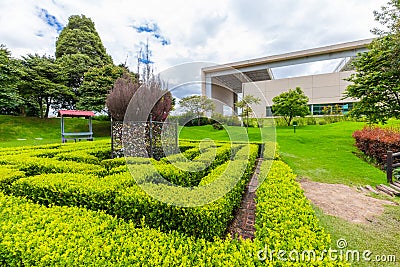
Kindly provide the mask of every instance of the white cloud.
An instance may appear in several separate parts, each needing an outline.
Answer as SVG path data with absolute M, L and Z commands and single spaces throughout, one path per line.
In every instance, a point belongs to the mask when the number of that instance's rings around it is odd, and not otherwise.
M 23 0 L 1 0 L 0 5 L 0 42 L 5 44 L 16 58 L 31 53 L 47 54 L 54 55 L 57 31 L 37 15 L 37 8 L 44 8 L 61 23 L 66 26 L 69 16 L 83 14 L 92 19 L 107 50 L 117 65 L 126 61 L 132 70 L 136 70 L 136 55 L 140 42 L 145 42 L 147 37 L 145 33 L 138 33 L 132 26 L 151 20 L 159 26 L 161 34 L 172 43 L 166 46 L 161 45 L 159 41 L 149 38 L 156 70 L 161 71 L 177 64 L 195 61 L 204 61 L 223 63 L 265 56 L 372 37 L 370 31 L 376 24 L 373 18 L 372 10 L 379 10 L 381 6 L 386 4 L 387 0 L 337 0 L 333 1 L 323 0 L 304 0 L 300 1 L 288 0 L 275 1 L 271 0 L 219 0 L 188 1 L 182 0 L 161 1 L 151 0 L 144 1 L 124 0 L 49 0 L 45 1 Z M 319 63 L 313 66 L 300 66 L 297 70 L 293 67 L 287 73 L 291 75 L 312 73 L 319 69 L 329 68 L 331 63 Z M 281 74 L 286 75 L 283 69 Z

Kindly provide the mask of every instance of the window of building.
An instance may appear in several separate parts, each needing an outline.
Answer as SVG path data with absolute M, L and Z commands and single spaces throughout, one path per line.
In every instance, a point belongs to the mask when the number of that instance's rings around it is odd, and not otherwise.
M 271 106 L 267 106 L 266 109 L 266 117 L 272 117 L 273 115 L 272 109 Z
M 353 107 L 353 103 L 327 103 L 325 104 L 313 104 L 309 105 L 310 111 L 313 115 L 318 115 L 337 114 L 342 114 L 346 115 Z

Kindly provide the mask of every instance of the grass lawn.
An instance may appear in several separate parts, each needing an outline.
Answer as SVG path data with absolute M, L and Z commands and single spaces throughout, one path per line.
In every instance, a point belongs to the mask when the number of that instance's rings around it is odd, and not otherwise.
M 25 145 L 37 145 L 62 142 L 61 141 L 60 119 L 56 118 L 44 119 L 28 117 L 10 116 L 0 115 L 0 147 L 9 147 Z M 65 130 L 68 132 L 88 131 L 88 120 L 81 118 L 65 118 Z M 99 137 L 110 137 L 110 122 L 93 120 L 93 132 L 96 139 Z M 25 140 L 17 140 L 19 139 L 27 139 Z
M 368 250 L 372 252 L 371 259 L 375 261 L 375 256 L 382 256 L 395 255 L 397 261 L 393 263 L 385 262 L 367 262 L 363 261 L 357 262 L 352 262 L 352 266 L 361 266 L 365 267 L 376 266 L 400 266 L 400 253 L 399 249 L 400 239 L 399 225 L 400 215 L 400 206 L 390 207 L 386 207 L 384 214 L 378 217 L 373 221 L 368 224 L 358 224 L 350 223 L 340 218 L 324 214 L 319 208 L 313 206 L 317 216 L 320 221 L 320 225 L 329 233 L 330 233 L 332 242 L 331 246 L 332 250 L 337 248 L 336 240 L 345 239 L 348 245 L 347 250 L 358 250 L 362 256 L 363 251 Z
M 244 142 L 248 141 L 253 142 L 260 142 L 268 140 L 275 140 L 275 129 L 271 127 L 259 128 L 248 128 L 248 135 L 246 131 L 246 128 L 242 127 L 234 126 L 227 126 L 222 130 L 217 130 L 212 127 L 212 125 L 204 125 L 206 126 L 183 127 L 179 127 L 179 139 L 198 140 L 202 140 L 208 138 L 218 141 L 225 141 Z
M 327 183 L 340 183 L 348 185 L 374 185 L 382 183 L 386 183 L 386 177 L 384 172 L 365 162 L 354 154 L 357 150 L 354 144 L 354 140 L 351 135 L 356 129 L 362 129 L 365 123 L 345 121 L 331 124 L 321 125 L 299 126 L 294 135 L 292 127 L 277 127 L 277 139 L 279 147 L 279 152 L 283 160 L 301 177 L 305 177 L 315 181 Z

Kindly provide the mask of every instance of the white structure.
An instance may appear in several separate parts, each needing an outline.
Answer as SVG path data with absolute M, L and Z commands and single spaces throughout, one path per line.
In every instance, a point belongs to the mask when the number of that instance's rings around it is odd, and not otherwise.
M 202 94 L 207 96 L 215 100 L 216 109 L 215 112 L 223 114 L 225 106 L 234 109 L 234 103 L 237 102 L 238 94 L 248 94 L 256 96 L 262 99 L 260 104 L 253 106 L 256 116 L 261 117 L 271 116 L 270 106 L 272 105 L 272 98 L 290 89 L 300 87 L 309 98 L 309 103 L 312 114 L 320 114 L 323 106 L 339 104 L 345 113 L 350 108 L 355 100 L 348 99 L 343 100 L 343 93 L 346 89 L 348 82 L 343 80 L 353 72 L 349 71 L 340 72 L 348 64 L 349 58 L 354 57 L 359 53 L 367 51 L 367 46 L 373 39 L 352 42 L 339 44 L 295 52 L 249 60 L 213 66 L 202 69 L 202 77 L 203 83 Z M 287 66 L 340 58 L 344 59 L 337 69 L 338 72 L 316 75 L 282 79 L 274 79 L 271 68 Z

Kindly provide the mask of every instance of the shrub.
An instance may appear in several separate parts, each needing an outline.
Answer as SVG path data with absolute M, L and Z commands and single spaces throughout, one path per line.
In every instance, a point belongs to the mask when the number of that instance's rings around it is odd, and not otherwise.
M 400 152 L 400 133 L 391 129 L 384 129 L 377 127 L 365 127 L 361 130 L 355 131 L 352 136 L 355 140 L 355 144 L 358 149 L 363 152 L 366 156 L 371 157 L 376 160 L 379 164 L 383 165 L 386 159 L 387 151 Z
M 223 240 L 218 239 L 212 242 L 185 236 L 176 232 L 166 234 L 153 229 L 137 229 L 133 223 L 127 223 L 101 212 L 94 212 L 75 207 L 46 207 L 30 203 L 22 199 L 4 196 L 0 192 L 0 266 L 20 266 L 179 266 L 255 266 L 257 260 L 252 255 L 256 254 L 255 249 L 251 242 L 227 239 Z
M 100 162 L 100 160 L 96 157 L 93 155 L 80 151 L 73 151 L 75 152 L 70 152 L 60 153 L 54 156 L 55 159 L 63 161 L 72 161 L 85 163 L 94 164 L 99 164 Z
M 328 251 L 330 246 L 330 237 L 319 224 L 319 222 L 310 204 L 296 180 L 296 176 L 292 171 L 289 166 L 282 162 L 278 161 L 273 161 L 271 169 L 269 167 L 271 161 L 264 161 L 261 168 L 260 177 L 265 180 L 259 187 L 257 191 L 256 220 L 256 236 L 255 243 L 263 249 L 267 248 L 269 252 L 282 250 L 287 252 L 294 251 L 300 252 L 313 250 L 316 255 L 316 262 L 298 262 L 300 266 L 311 266 L 311 263 L 320 263 L 312 266 L 346 266 L 346 262 L 330 261 L 326 256 L 322 263 L 320 259 L 318 259 L 320 255 L 324 255 L 324 251 Z M 268 251 L 264 251 L 268 260 Z M 293 266 L 298 266 L 292 262 Z
M 13 182 L 21 178 L 25 177 L 25 173 L 16 169 L 12 166 L 3 165 L 1 166 L 0 164 L 0 175 L 1 173 L 0 180 L 0 190 L 8 193 L 10 187 Z
M 222 125 L 218 122 L 214 122 L 216 123 L 212 123 L 214 124 L 212 125 L 214 129 L 219 130 L 223 130 L 224 129 L 223 125 Z

